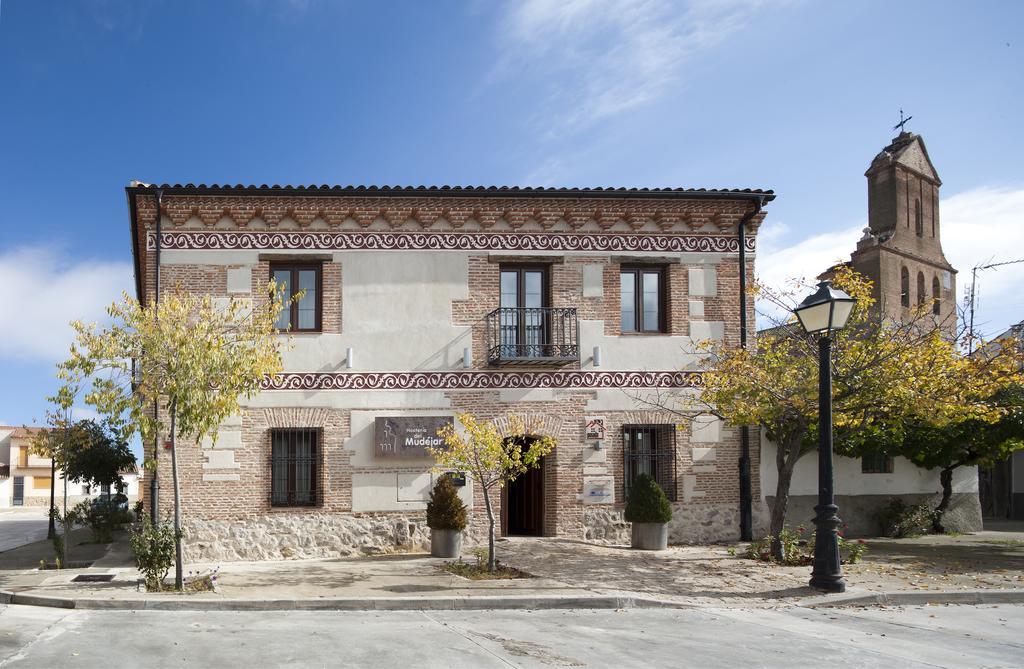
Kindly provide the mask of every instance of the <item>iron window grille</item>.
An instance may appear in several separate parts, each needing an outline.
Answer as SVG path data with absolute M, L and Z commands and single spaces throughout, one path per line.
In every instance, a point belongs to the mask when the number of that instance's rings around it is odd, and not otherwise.
M 862 457 L 862 473 L 872 473 L 891 474 L 894 470 L 894 457 L 883 454 L 871 454 Z
M 319 483 L 320 465 L 320 431 L 316 429 L 273 429 L 271 433 L 271 506 L 318 506 L 321 500 Z
M 677 488 L 676 425 L 671 425 L 623 425 L 624 485 L 625 498 L 628 499 L 632 484 L 640 474 L 649 474 L 658 484 L 671 502 L 677 501 Z

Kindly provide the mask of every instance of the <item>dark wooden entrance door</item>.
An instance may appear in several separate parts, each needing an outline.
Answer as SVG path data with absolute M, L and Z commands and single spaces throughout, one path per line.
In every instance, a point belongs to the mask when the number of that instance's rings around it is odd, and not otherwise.
M 543 474 L 544 464 L 543 459 L 538 468 L 531 468 L 506 487 L 506 516 L 507 520 L 506 531 L 508 535 L 531 536 L 543 536 L 544 502 L 544 478 Z

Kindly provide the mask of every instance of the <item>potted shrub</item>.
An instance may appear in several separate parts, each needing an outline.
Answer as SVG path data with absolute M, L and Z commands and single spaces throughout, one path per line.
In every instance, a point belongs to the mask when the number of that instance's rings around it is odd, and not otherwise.
M 431 555 L 435 557 L 455 558 L 459 556 L 461 548 L 462 534 L 467 524 L 467 508 L 458 495 L 458 490 L 449 474 L 444 474 L 437 481 L 432 491 L 427 506 L 427 523 L 431 530 Z
M 668 533 L 667 524 L 672 519 L 672 510 L 671 505 L 664 492 L 653 478 L 646 474 L 640 474 L 633 483 L 625 511 L 625 520 L 632 523 L 632 537 L 631 546 L 636 549 L 651 550 L 663 550 L 667 548 Z

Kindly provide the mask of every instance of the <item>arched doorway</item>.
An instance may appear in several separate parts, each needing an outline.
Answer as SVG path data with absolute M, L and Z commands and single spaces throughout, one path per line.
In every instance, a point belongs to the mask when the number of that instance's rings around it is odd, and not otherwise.
M 534 467 L 521 474 L 511 483 L 505 486 L 503 496 L 503 534 L 510 536 L 544 536 L 544 472 L 545 462 L 542 458 L 538 467 Z M 523 449 L 529 448 L 527 444 L 522 444 Z

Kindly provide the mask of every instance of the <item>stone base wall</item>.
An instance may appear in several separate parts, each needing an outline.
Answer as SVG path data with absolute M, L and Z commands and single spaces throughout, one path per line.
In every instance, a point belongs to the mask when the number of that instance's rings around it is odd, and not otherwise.
M 327 513 L 289 514 L 281 513 L 236 520 L 188 520 L 182 525 L 187 561 L 245 561 L 341 557 L 408 552 L 421 552 L 430 550 L 430 530 L 426 524 L 425 514 L 371 514 Z M 469 546 L 486 541 L 486 519 L 471 524 L 464 537 L 464 545 Z
M 708 504 L 700 505 L 675 503 L 673 507 L 673 517 L 669 524 L 669 544 L 709 543 L 738 541 L 739 537 L 739 510 L 736 504 Z M 585 539 L 598 543 L 625 545 L 630 543 L 631 524 L 623 519 L 623 508 L 601 507 L 589 507 L 584 510 Z M 768 523 L 768 510 L 763 504 L 755 504 L 753 510 L 753 532 L 755 537 L 766 534 Z
M 878 537 L 882 530 L 874 517 L 877 511 L 888 504 L 892 498 L 899 497 L 909 505 L 925 503 L 934 508 L 940 502 L 941 494 L 904 494 L 900 495 L 836 495 L 839 517 L 846 525 L 844 537 Z M 966 493 L 953 493 L 949 508 L 944 516 L 944 524 L 948 530 L 963 533 L 983 530 L 980 501 L 976 492 Z M 809 529 L 813 528 L 814 507 L 817 503 L 817 495 L 797 495 L 789 497 L 787 508 L 787 525 L 792 528 L 803 526 Z M 774 497 L 767 497 L 769 507 L 774 501 Z

